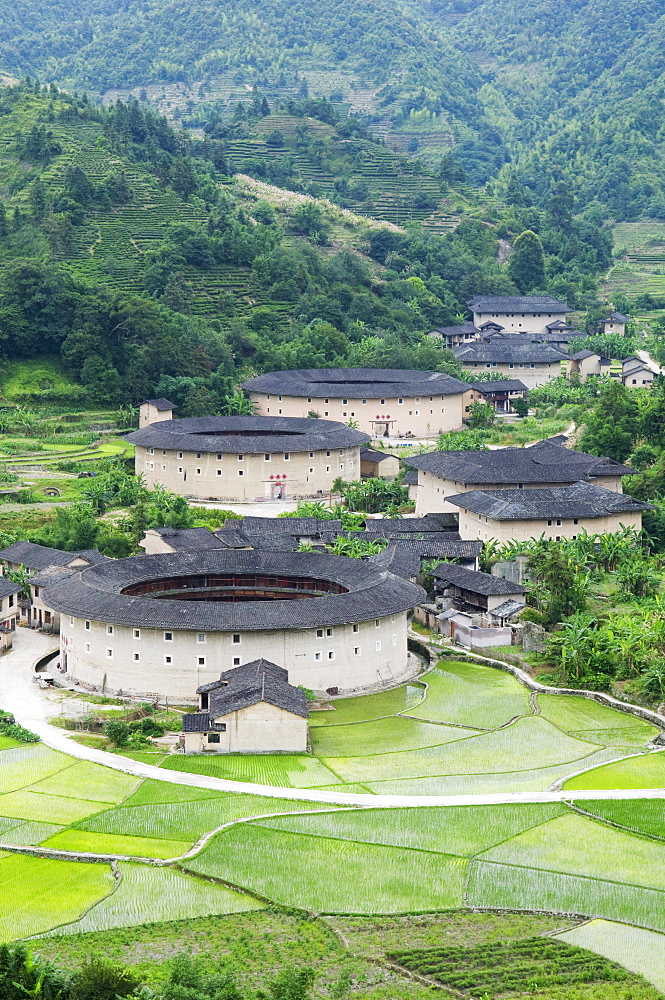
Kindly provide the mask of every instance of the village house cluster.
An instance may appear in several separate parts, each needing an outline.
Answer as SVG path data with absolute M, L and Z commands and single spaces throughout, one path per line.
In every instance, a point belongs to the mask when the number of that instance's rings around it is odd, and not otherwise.
M 479 571 L 479 558 L 485 543 L 543 537 L 555 540 L 641 527 L 642 514 L 650 506 L 623 493 L 622 479 L 634 470 L 610 459 L 572 450 L 563 436 L 528 447 L 473 451 L 433 451 L 407 458 L 405 482 L 416 507 L 414 517 L 367 518 L 352 532 L 330 518 L 249 516 L 227 521 L 221 529 L 156 527 L 144 532 L 141 556 L 110 560 L 95 550 L 68 552 L 20 541 L 0 552 L 2 571 L 28 570 L 26 586 L 0 577 L 0 644 L 7 649 L 17 623 L 60 634 L 59 670 L 65 679 L 92 691 L 192 706 L 182 719 L 184 752 L 304 752 L 307 748 L 307 691 L 321 698 L 387 689 L 417 674 L 420 663 L 409 647 L 408 622 L 410 615 L 471 647 L 512 642 L 525 601 L 525 585 L 499 569 L 491 574 Z M 172 402 L 155 398 L 141 405 L 139 429 L 126 436 L 135 446 L 135 469 L 149 487 L 161 485 L 184 497 L 239 502 L 329 497 L 337 480 L 394 479 L 404 470 L 396 456 L 377 446 L 384 439 L 429 438 L 462 427 L 474 402 L 485 401 L 504 413 L 532 387 L 561 372 L 598 373 L 605 364 L 589 351 L 571 355 L 565 349 L 575 333 L 567 322 L 568 307 L 549 297 L 487 297 L 472 300 L 473 323 L 434 331 L 472 371 L 500 366 L 505 379 L 468 383 L 437 372 L 359 369 L 306 370 L 266 373 L 244 385 L 259 412 L 254 416 L 176 418 Z M 328 545 L 355 538 L 383 543 L 381 550 L 358 560 L 329 554 Z M 637 386 L 648 379 L 638 359 L 624 359 L 620 370 Z M 628 318 L 614 312 L 604 322 L 608 331 L 622 335 Z

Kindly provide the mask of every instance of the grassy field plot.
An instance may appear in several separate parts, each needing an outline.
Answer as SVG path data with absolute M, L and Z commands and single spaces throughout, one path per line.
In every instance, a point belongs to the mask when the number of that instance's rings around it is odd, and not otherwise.
M 573 945 L 590 950 L 622 965 L 627 969 L 644 977 L 660 990 L 665 991 L 665 936 L 651 931 L 609 921 L 599 919 L 588 922 L 557 936 L 563 940 Z
M 218 827 L 236 820 L 269 814 L 314 809 L 318 807 L 314 803 L 298 802 L 257 796 L 228 794 L 224 796 L 180 802 L 150 803 L 134 806 L 131 799 L 125 805 L 99 814 L 89 820 L 85 820 L 77 824 L 78 830 L 156 840 L 185 841 L 190 846 L 205 833 Z
M 87 799 L 102 803 L 116 804 L 124 800 L 136 790 L 141 779 L 86 761 L 81 761 L 31 786 L 30 791 L 53 795 Z
M 327 912 L 385 913 L 456 907 L 462 905 L 466 863 L 463 859 L 440 854 L 308 836 L 243 824 L 218 834 L 204 852 L 187 864 L 193 870 L 216 876 L 262 894 L 279 903 Z
M 584 739 L 585 730 L 589 738 L 596 742 L 611 743 L 620 742 L 625 745 L 630 745 L 636 742 L 642 746 L 658 734 L 658 728 L 631 714 L 615 710 L 589 699 L 574 696 L 538 694 L 537 701 L 542 715 L 559 727 Z M 605 731 L 608 735 L 608 740 L 602 739 Z M 629 732 L 622 739 L 622 732 L 625 730 Z
M 54 823 L 60 825 L 67 825 L 99 811 L 101 803 L 93 801 L 68 797 L 42 794 L 23 789 L 18 791 L 0 795 L 0 814 L 8 816 L 14 816 L 20 819 Z
M 81 919 L 55 930 L 55 934 L 76 934 L 132 926 L 166 920 L 180 920 L 208 915 L 234 913 L 256 909 L 261 905 L 250 896 L 179 873 L 167 868 L 154 868 L 120 861 L 119 868 L 122 879 L 115 891 L 92 908 Z
M 394 717 L 372 721 L 327 727 L 319 726 L 312 731 L 312 749 L 317 756 L 324 757 L 370 755 L 437 746 L 479 734 L 476 730 L 436 725 L 409 718 Z
M 600 745 L 630 748 L 634 751 L 644 748 L 646 743 L 654 737 L 654 733 L 645 732 L 644 728 L 639 725 L 635 727 L 628 727 L 617 729 L 611 729 L 568 731 L 571 736 L 596 743 Z
M 428 685 L 426 699 L 423 703 L 409 710 L 409 714 L 419 718 L 485 729 L 491 729 L 503 725 L 515 716 L 532 714 L 528 690 L 509 674 L 500 670 L 478 665 L 444 660 L 424 678 Z
M 529 868 L 473 860 L 467 890 L 467 902 L 469 906 L 508 908 L 601 917 L 647 927 L 656 930 L 665 930 L 665 892 L 634 885 Z
M 530 937 L 507 944 L 502 942 L 472 947 L 451 946 L 434 948 L 401 950 L 389 953 L 388 957 L 408 969 L 431 977 L 450 989 L 465 992 L 472 996 L 496 996 L 521 990 L 527 983 L 537 983 L 539 992 L 551 986 L 614 982 L 633 978 L 630 974 L 614 963 L 562 941 L 543 937 Z
M 25 745 L 6 736 L 0 736 L 0 751 L 3 751 L 7 749 L 24 746 Z
M 151 779 L 144 779 L 136 790 L 122 805 L 127 806 L 134 806 L 150 804 L 185 802 L 223 798 L 235 794 L 230 792 L 215 792 L 205 789 L 193 788 L 164 781 Z
M 599 789 L 624 789 L 657 788 L 665 787 L 665 752 L 656 752 L 632 757 L 596 768 L 572 778 L 565 783 L 564 788 L 568 790 Z
M 562 733 L 544 719 L 535 716 L 520 719 L 507 728 L 469 738 L 435 748 L 386 754 L 372 757 L 347 757 L 325 758 L 324 763 L 345 781 L 365 783 L 400 778 L 416 778 L 450 774 L 489 774 L 523 770 L 579 760 L 593 752 L 593 744 L 574 739 Z
M 75 852 L 124 855 L 137 857 L 166 859 L 177 858 L 186 852 L 190 846 L 191 841 L 175 841 L 164 839 L 153 839 L 130 836 L 94 832 L 72 828 L 57 833 L 42 841 L 42 847 Z
M 498 942 L 507 942 L 559 930 L 567 924 L 558 916 L 496 912 L 473 912 L 465 910 L 410 915 L 404 914 L 373 916 L 339 916 L 327 918 L 327 922 L 340 932 L 349 943 L 350 949 L 356 953 L 376 958 L 398 949 L 439 947 L 445 945 L 463 945 L 467 947 Z
M 575 800 L 575 805 L 596 816 L 626 828 L 640 834 L 665 839 L 665 801 L 656 799 L 629 799 L 631 800 L 585 801 Z
M 272 785 L 304 788 L 337 782 L 338 777 L 316 758 L 292 755 L 260 755 L 252 756 L 232 755 L 206 756 L 179 756 L 168 757 L 161 766 L 169 769 L 204 774 L 223 779 Z
M 31 785 L 72 765 L 71 759 L 65 755 L 52 750 L 42 744 L 33 744 L 20 746 L 0 751 L 0 793 L 10 792 L 23 787 Z
M 354 698 L 336 699 L 330 702 L 332 709 L 311 712 L 310 726 L 327 726 L 358 722 L 369 721 L 409 710 L 421 701 L 426 689 L 418 684 L 410 684 L 388 691 Z
M 598 823 L 571 812 L 515 836 L 483 854 L 481 859 L 626 883 L 665 890 L 665 849 L 662 845 Z
M 433 807 L 394 809 L 376 809 L 299 815 L 260 821 L 262 827 L 323 837 L 410 848 L 466 856 L 474 854 L 564 813 L 565 807 L 555 804 L 538 804 L 464 807 Z
M 31 821 L 33 822 L 22 822 L 12 828 L 10 832 L 1 838 L 5 843 L 19 845 L 38 845 L 48 838 L 63 830 L 63 826 L 50 823 Z
M 111 891 L 114 881 L 109 867 L 101 864 L 89 864 L 38 858 L 21 855 L 10 855 L 0 858 L 0 940 L 5 941 L 42 932 L 59 924 L 77 919 L 84 910 Z

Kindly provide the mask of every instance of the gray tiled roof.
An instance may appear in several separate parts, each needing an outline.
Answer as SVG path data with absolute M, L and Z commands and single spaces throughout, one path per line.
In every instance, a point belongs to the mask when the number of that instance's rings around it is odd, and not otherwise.
M 243 383 L 245 390 L 312 398 L 357 398 L 377 399 L 387 397 L 393 398 L 402 396 L 459 394 L 466 390 L 466 383 L 442 373 L 417 370 L 350 368 L 332 369 L 305 369 L 264 373 Z
M 572 311 L 565 302 L 546 295 L 522 296 L 477 296 L 467 303 L 472 310 L 479 313 L 556 313 L 568 313 Z
M 571 485 L 546 489 L 472 491 L 448 497 L 447 502 L 495 520 L 510 520 L 591 518 L 643 511 L 653 509 L 651 505 L 637 500 L 627 495 L 602 488 L 587 482 L 577 482 Z
M 276 518 L 253 516 L 245 516 L 241 526 L 243 530 L 251 534 L 268 533 L 280 533 L 294 535 L 314 535 L 319 533 L 323 530 L 328 531 L 341 531 L 342 527 L 340 520 L 330 519 L 321 519 L 314 517 L 282 517 Z
M 178 529 L 168 527 L 152 528 L 162 539 L 176 551 L 183 550 L 218 548 L 225 547 L 208 528 L 202 527 Z
M 265 702 L 305 718 L 309 716 L 306 697 L 303 691 L 288 683 L 288 672 L 270 661 L 261 658 L 221 673 L 219 680 L 198 688 L 197 693 L 208 693 L 209 697 L 207 715 L 213 719 L 261 702 Z M 184 725 L 190 713 L 183 716 Z
M 457 359 L 464 363 L 553 363 L 569 356 L 550 344 L 535 343 L 529 340 L 525 344 L 512 339 L 503 340 L 497 337 L 490 342 L 479 342 L 465 345 L 453 350 Z
M 80 568 L 74 568 L 63 566 L 49 566 L 40 572 L 30 577 L 30 584 L 38 586 L 46 587 L 50 584 L 63 580 L 79 572 Z
M 94 565 L 108 560 L 95 549 L 85 550 L 74 552 L 65 551 L 25 541 L 19 541 L 0 551 L 0 559 L 13 563 L 22 563 L 27 569 L 36 570 L 42 570 L 49 566 L 62 565 L 68 565 L 79 557 Z
M 609 322 L 628 323 L 631 318 L 619 312 L 614 312 L 600 322 Z
M 487 612 L 493 617 L 510 618 L 523 610 L 526 605 L 522 602 L 515 600 L 507 600 L 499 606 Z
M 447 530 L 457 530 L 457 521 L 454 515 L 447 513 L 431 513 L 421 517 L 387 518 L 368 518 L 365 523 L 366 533 L 383 535 L 390 537 L 395 534 L 402 535 L 430 532 L 439 532 Z
M 0 575 L 0 599 L 13 594 L 16 594 L 22 591 L 22 587 L 18 584 L 15 583 L 6 577 Z
M 159 410 L 162 411 L 174 410 L 177 409 L 176 405 L 164 397 L 159 397 L 161 398 L 151 399 L 145 401 L 150 404 Z
M 402 479 L 402 485 L 406 486 L 417 485 L 418 481 L 418 474 L 417 469 L 413 469 L 409 468 L 405 473 Z
M 505 579 L 482 572 L 470 570 L 451 563 L 443 562 L 434 568 L 433 575 L 436 579 L 484 596 L 499 595 L 511 595 L 522 594 L 526 592 L 526 588 L 519 584 L 513 583 Z
M 256 631 L 309 628 L 347 624 L 406 611 L 422 599 L 422 590 L 365 561 L 326 554 L 213 549 L 126 558 L 86 569 L 64 582 L 51 585 L 46 590 L 45 601 L 56 610 L 76 617 L 114 624 L 151 628 L 206 631 Z M 260 601 L 191 601 L 145 595 L 131 596 L 122 592 L 133 584 L 177 576 L 204 578 L 210 576 L 294 578 L 331 581 L 344 591 L 299 599 L 280 599 Z M 197 587 L 204 587 L 206 582 L 197 582 Z
M 263 416 L 242 416 L 224 417 L 210 416 L 156 422 L 125 436 L 126 440 L 144 447 L 194 452 L 254 454 L 304 452 L 344 448 L 364 444 L 370 440 L 369 435 L 339 422 L 312 418 L 267 417 Z
M 434 328 L 427 336 L 439 335 L 445 337 L 458 335 L 462 336 L 472 334 L 476 334 L 480 332 L 478 328 L 471 322 L 451 326 Z
M 494 392 L 524 392 L 528 391 L 527 386 L 519 380 L 515 379 L 504 379 L 500 380 L 495 380 L 484 382 L 479 382 L 471 383 L 471 386 L 485 395 L 490 395 Z
M 573 354 L 568 356 L 573 360 L 583 360 L 590 357 L 595 356 L 601 357 L 593 351 L 588 349 L 583 349 Z
M 569 484 L 583 479 L 634 474 L 634 470 L 608 458 L 595 456 L 572 450 L 550 441 L 545 441 L 528 448 L 507 448 L 483 451 L 449 451 L 433 452 L 409 458 L 409 463 L 419 469 L 452 482 L 468 484 L 511 484 L 554 483 Z
M 419 553 L 408 549 L 397 543 L 389 546 L 380 553 L 370 556 L 368 560 L 405 579 L 412 580 L 416 578 L 420 572 L 421 566 L 421 558 Z
M 362 461 L 381 462 L 390 458 L 396 458 L 396 456 L 370 448 L 360 447 L 360 457 Z

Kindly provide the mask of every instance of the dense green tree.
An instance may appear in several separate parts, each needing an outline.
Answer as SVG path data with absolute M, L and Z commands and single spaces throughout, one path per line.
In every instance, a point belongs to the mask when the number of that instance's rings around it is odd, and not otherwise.
M 639 427 L 637 402 L 628 389 L 619 382 L 613 381 L 602 388 L 597 402 L 587 419 L 580 443 L 581 449 L 592 454 L 606 456 L 623 463 L 631 452 Z
M 508 265 L 508 270 L 511 277 L 520 291 L 524 293 L 545 287 L 545 262 L 543 246 L 539 236 L 531 230 L 526 230 L 519 235 L 515 241 Z

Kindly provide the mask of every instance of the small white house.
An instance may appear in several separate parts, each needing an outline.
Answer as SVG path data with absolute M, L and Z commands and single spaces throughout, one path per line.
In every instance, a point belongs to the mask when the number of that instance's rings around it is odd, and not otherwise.
M 308 721 L 309 714 L 304 692 L 288 683 L 288 671 L 262 658 L 221 673 L 219 680 L 198 688 L 199 712 L 183 714 L 183 738 L 185 753 L 271 753 L 282 752 L 303 753 L 307 752 Z
M 617 334 L 621 336 L 625 335 L 626 326 L 630 319 L 629 317 L 620 313 L 615 311 L 601 321 L 601 329 L 603 334 Z
M 164 398 L 146 400 L 139 408 L 139 430 L 155 422 L 164 421 L 173 419 L 173 413 L 177 406 Z

